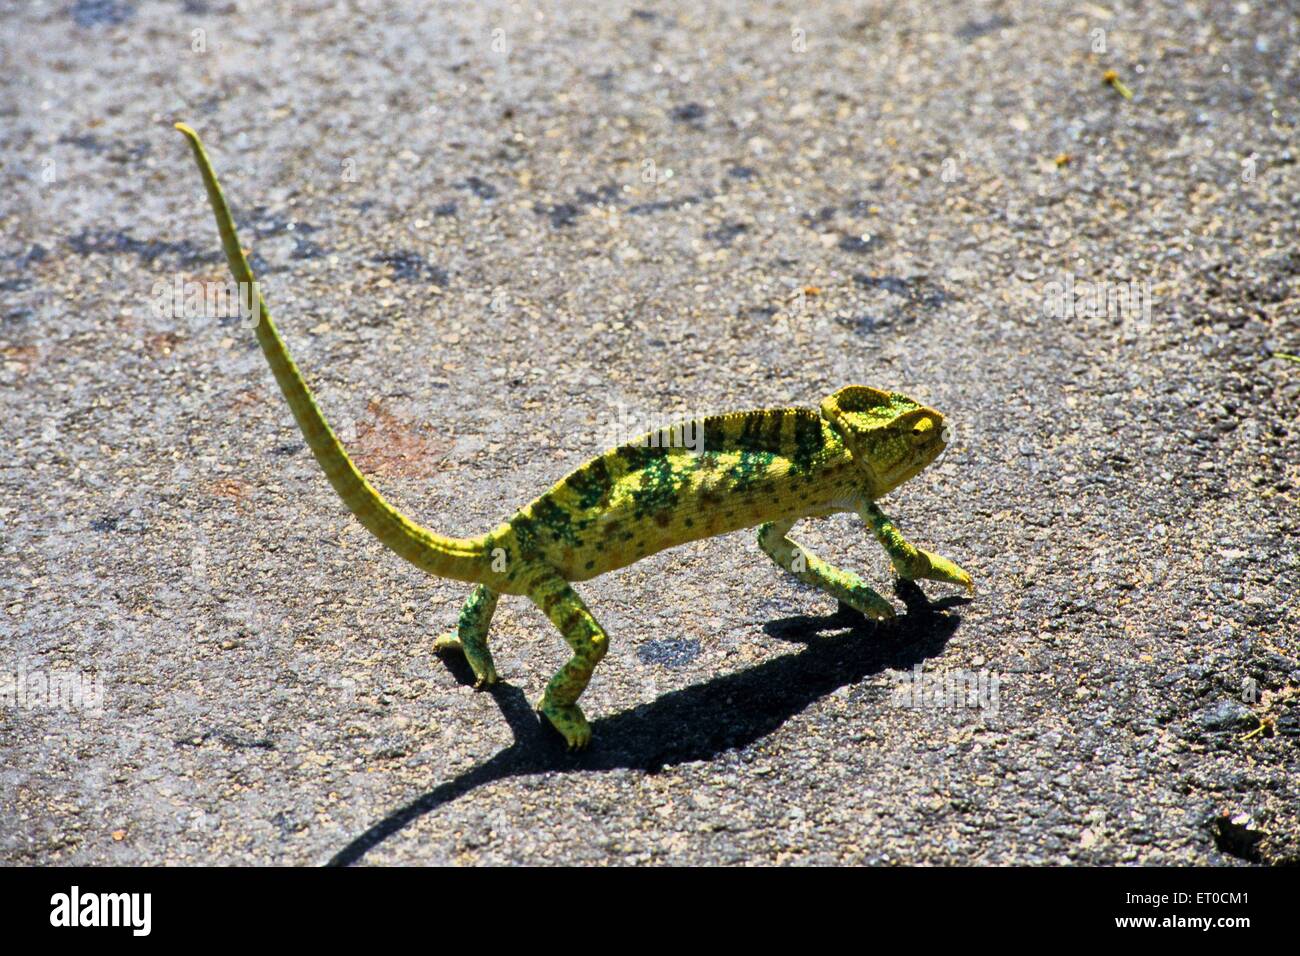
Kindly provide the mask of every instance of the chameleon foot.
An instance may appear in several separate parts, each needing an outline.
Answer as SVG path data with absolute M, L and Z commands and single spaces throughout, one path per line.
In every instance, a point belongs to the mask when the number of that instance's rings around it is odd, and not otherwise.
M 972 577 L 962 568 L 947 558 L 917 548 L 912 559 L 895 557 L 892 563 L 899 576 L 907 580 L 926 579 L 955 584 L 965 587 L 973 595 L 975 591 Z
M 848 588 L 836 595 L 841 602 L 868 617 L 875 620 L 886 620 L 895 617 L 895 611 L 892 605 L 882 596 L 866 585 L 862 584 L 856 587 Z
M 970 594 L 975 594 L 975 586 L 971 575 L 955 563 L 944 557 L 926 552 L 931 564 L 931 579 L 944 581 L 965 587 Z
M 442 653 L 448 651 L 458 651 L 463 652 L 463 646 L 459 637 L 454 633 L 446 633 L 436 638 L 433 645 L 433 649 L 435 653 Z
M 442 635 L 435 639 L 433 646 L 434 652 L 439 654 L 449 651 L 459 651 L 464 655 L 475 675 L 476 680 L 474 685 L 475 689 L 482 689 L 498 682 L 500 678 L 490 657 L 485 661 L 478 659 L 466 649 L 460 637 L 453 633 Z
M 591 741 L 592 731 L 579 706 L 575 704 L 567 705 L 547 704 L 544 699 L 538 706 L 538 710 L 564 738 L 570 750 L 583 750 Z

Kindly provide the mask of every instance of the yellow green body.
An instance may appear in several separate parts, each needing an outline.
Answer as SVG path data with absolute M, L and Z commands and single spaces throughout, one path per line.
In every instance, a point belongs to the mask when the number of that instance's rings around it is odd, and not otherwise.
M 892 616 L 892 605 L 854 575 L 822 562 L 787 538 L 794 521 L 848 511 L 860 514 L 891 557 L 896 572 L 907 579 L 928 578 L 971 586 L 971 577 L 953 563 L 908 544 L 873 502 L 926 467 L 948 443 L 942 415 L 901 395 L 862 386 L 844 387 L 824 400 L 819 409 L 774 408 L 709 417 L 691 422 L 692 448 L 673 441 L 680 428 L 651 433 L 588 461 L 494 530 L 475 538 L 445 538 L 399 514 L 361 475 L 330 428 L 288 352 L 262 300 L 210 163 L 194 130 L 177 123 L 194 150 L 234 279 L 252 290 L 257 340 L 311 450 L 347 508 L 387 547 L 430 574 L 477 584 L 461 612 L 456 632 L 435 640 L 434 649 L 463 651 L 482 687 L 498 680 L 486 635 L 500 593 L 523 595 L 534 601 L 563 635 L 574 654 L 549 683 L 538 708 L 573 748 L 589 743 L 590 729 L 577 702 L 607 647 L 607 637 L 570 585 L 686 542 L 759 525 L 759 545 L 783 568 L 876 619 Z

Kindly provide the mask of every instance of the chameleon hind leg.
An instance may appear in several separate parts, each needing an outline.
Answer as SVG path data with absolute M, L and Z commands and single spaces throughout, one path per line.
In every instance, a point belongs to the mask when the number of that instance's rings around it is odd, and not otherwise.
M 815 586 L 869 617 L 881 619 L 894 617 L 894 609 L 888 601 L 867 585 L 855 574 L 841 570 L 821 560 L 792 541 L 788 536 L 795 520 L 783 520 L 763 524 L 758 531 L 758 544 L 777 564 L 803 582 Z
M 466 601 L 459 616 L 456 632 L 439 636 L 434 643 L 434 651 L 461 650 L 476 677 L 476 689 L 495 684 L 499 679 L 487 642 L 487 633 L 499 596 L 497 592 L 483 585 L 478 585 Z
M 859 514 L 872 530 L 874 535 L 890 556 L 892 565 L 899 577 L 907 580 L 928 579 L 961 585 L 974 594 L 974 581 L 966 571 L 950 560 L 918 548 L 906 541 L 888 516 L 873 502 L 867 502 Z
M 561 633 L 573 652 L 571 658 L 551 679 L 537 708 L 563 737 L 571 749 L 581 749 L 590 742 L 592 731 L 576 701 L 588 685 L 595 667 L 605 656 L 608 646 L 607 635 L 592 616 L 583 601 L 561 576 L 552 571 L 535 578 L 528 588 L 528 595 Z

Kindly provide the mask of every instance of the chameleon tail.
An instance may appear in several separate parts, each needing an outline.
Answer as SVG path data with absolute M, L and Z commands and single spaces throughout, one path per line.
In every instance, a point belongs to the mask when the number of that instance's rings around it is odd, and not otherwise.
M 476 583 L 482 580 L 489 563 L 485 539 L 454 539 L 440 536 L 410 521 L 387 502 L 356 468 L 330 427 L 290 355 L 273 322 L 236 235 L 233 220 L 208 157 L 195 130 L 178 122 L 174 127 L 186 136 L 194 152 L 216 220 L 232 275 L 248 298 L 242 302 L 254 311 L 256 337 L 310 449 L 346 506 L 382 543 L 408 561 L 431 574 Z

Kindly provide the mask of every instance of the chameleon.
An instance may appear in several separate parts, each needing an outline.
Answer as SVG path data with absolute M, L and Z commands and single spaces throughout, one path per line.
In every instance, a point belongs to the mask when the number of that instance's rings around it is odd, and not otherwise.
M 690 449 L 673 428 L 656 429 L 589 460 L 494 529 L 477 537 L 447 537 L 421 526 L 392 507 L 358 470 L 331 428 L 280 335 L 256 283 L 208 155 L 193 128 L 176 123 L 193 151 L 232 275 L 256 307 L 255 336 L 308 447 L 349 512 L 386 547 L 428 574 L 474 585 L 452 631 L 433 640 L 434 652 L 462 653 L 481 689 L 500 680 L 488 644 L 488 629 L 500 595 L 526 596 L 544 613 L 569 646 L 572 655 L 548 683 L 536 708 L 572 750 L 588 746 L 593 732 L 578 702 L 608 648 L 608 636 L 572 585 L 624 567 L 648 555 L 703 538 L 756 527 L 759 546 L 778 566 L 871 619 L 892 618 L 894 607 L 855 574 L 829 564 L 791 540 L 789 533 L 797 520 L 856 512 L 889 556 L 895 573 L 905 580 L 928 579 L 974 588 L 971 576 L 954 562 L 911 544 L 875 502 L 920 472 L 946 449 L 952 436 L 942 414 L 901 394 L 862 385 L 847 385 L 824 398 L 819 408 L 775 407 L 697 418 L 682 426 L 694 430 Z

